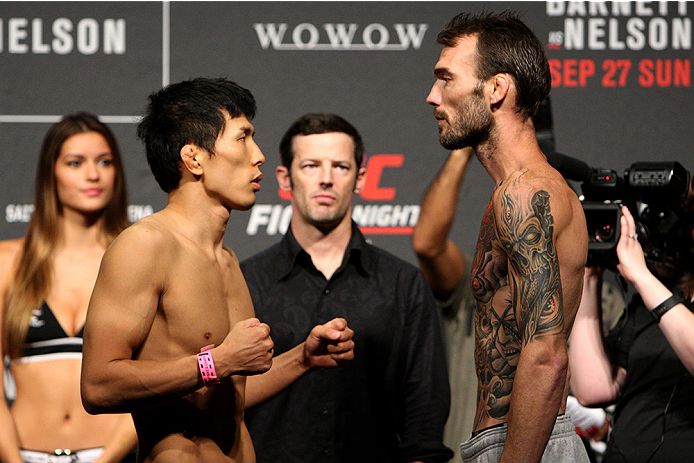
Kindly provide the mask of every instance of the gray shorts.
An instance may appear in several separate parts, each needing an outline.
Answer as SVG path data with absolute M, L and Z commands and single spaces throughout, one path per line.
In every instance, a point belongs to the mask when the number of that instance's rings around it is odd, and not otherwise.
M 575 427 L 568 415 L 560 415 L 557 419 L 541 461 L 543 463 L 586 463 L 590 461 L 583 443 L 575 431 Z M 483 431 L 460 445 L 461 455 L 464 462 L 484 463 L 499 463 L 504 447 L 507 431 L 507 423 L 501 426 L 493 427 Z

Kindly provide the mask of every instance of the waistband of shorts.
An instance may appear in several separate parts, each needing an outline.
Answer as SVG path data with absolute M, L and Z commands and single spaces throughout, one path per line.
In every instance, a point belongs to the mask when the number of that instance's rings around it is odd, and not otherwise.
M 473 438 L 487 431 L 498 428 L 502 428 L 507 426 L 506 422 L 502 423 L 501 423 L 494 425 L 475 431 L 472 432 L 470 438 Z
M 495 430 L 499 429 L 504 431 L 508 428 L 508 423 L 504 422 L 481 429 L 477 431 L 473 431 L 468 440 L 472 440 L 476 437 L 486 433 L 491 433 Z M 566 421 L 570 421 L 570 417 L 566 414 L 559 414 L 556 418 L 555 426 L 552 431 L 551 436 L 565 431 L 560 426 Z M 573 431 L 575 429 L 572 424 L 570 429 Z
M 91 462 L 97 459 L 105 452 L 103 447 L 92 448 L 74 451 L 67 449 L 57 449 L 53 452 L 48 452 L 20 449 L 20 455 L 25 463 L 60 463 L 83 462 Z

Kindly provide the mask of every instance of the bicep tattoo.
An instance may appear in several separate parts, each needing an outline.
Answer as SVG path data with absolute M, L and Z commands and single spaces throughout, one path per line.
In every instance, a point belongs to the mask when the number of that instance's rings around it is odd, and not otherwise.
M 530 198 L 512 194 L 506 189 L 500 196 L 500 212 L 497 223 L 498 237 L 508 256 L 513 300 L 522 337 L 523 346 L 542 335 L 562 333 L 564 324 L 561 284 L 558 259 L 553 239 L 554 221 L 550 208 L 550 194 L 543 190 L 535 191 Z

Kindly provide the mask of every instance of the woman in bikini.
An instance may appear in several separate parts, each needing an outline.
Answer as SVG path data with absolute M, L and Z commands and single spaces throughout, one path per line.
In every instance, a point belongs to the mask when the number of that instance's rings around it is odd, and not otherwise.
M 117 146 L 111 131 L 93 115 L 81 113 L 67 116 L 52 126 L 43 141 L 37 171 L 35 190 L 35 208 L 25 238 L 0 242 L 0 325 L 2 329 L 2 373 L 9 367 L 15 391 L 8 391 L 0 381 L 0 390 L 9 400 L 0 399 L 0 461 L 7 463 L 38 462 L 119 462 L 131 457 L 137 439 L 131 417 L 127 415 L 87 415 L 80 400 L 80 384 L 82 332 L 90 296 L 103 254 L 116 235 L 127 226 L 125 180 Z

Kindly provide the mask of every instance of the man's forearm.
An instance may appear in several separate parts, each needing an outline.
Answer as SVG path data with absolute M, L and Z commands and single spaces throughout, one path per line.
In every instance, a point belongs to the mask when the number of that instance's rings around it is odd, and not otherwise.
M 565 351 L 561 353 L 561 348 L 552 349 L 544 346 L 534 346 L 530 343 L 523 348 L 514 381 L 511 403 L 508 418 L 508 433 L 501 462 L 510 463 L 539 462 L 541 458 L 555 423 L 557 415 L 561 406 L 565 388 L 568 363 Z
M 245 407 L 246 409 L 259 404 L 273 397 L 299 378 L 309 371 L 309 367 L 303 360 L 304 343 L 302 343 L 292 349 L 274 358 L 272 366 L 267 372 L 261 375 L 252 376 L 247 378 L 245 400 Z
M 462 276 L 465 265 L 465 259 L 459 248 L 448 238 L 455 216 L 460 187 L 472 153 L 470 148 L 462 150 L 457 150 L 452 152 L 441 171 L 429 187 L 422 201 L 419 219 L 412 234 L 412 242 L 413 248 L 420 262 L 420 266 L 437 298 L 441 300 L 448 299 Z
M 460 189 L 470 158 L 470 154 L 462 150 L 452 152 L 441 171 L 429 187 L 422 201 L 419 219 L 413 232 L 413 245 L 417 254 L 426 257 L 436 253 L 435 248 L 440 247 L 446 241 L 454 219 Z

